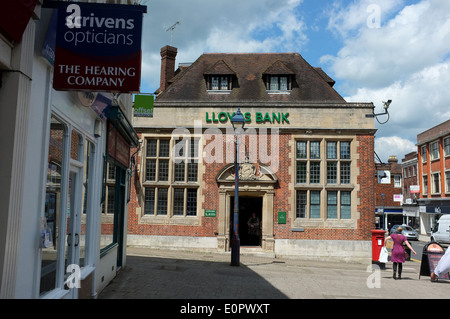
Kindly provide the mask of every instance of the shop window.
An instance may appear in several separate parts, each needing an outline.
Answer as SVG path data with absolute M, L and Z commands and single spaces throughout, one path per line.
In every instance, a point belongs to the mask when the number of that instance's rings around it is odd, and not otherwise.
M 126 170 L 122 166 L 117 164 L 113 158 L 110 158 L 106 163 L 106 182 L 104 190 L 104 203 L 102 207 L 101 224 L 102 224 L 100 232 L 101 236 L 100 245 L 100 249 L 101 253 L 108 251 L 109 248 L 118 243 L 118 235 L 121 230 L 117 228 L 119 227 L 118 219 L 123 218 L 123 213 L 125 202 L 125 190 Z
M 41 296 L 55 289 L 66 289 L 64 282 L 68 276 L 65 267 L 69 264 L 76 264 L 83 268 L 92 262 L 85 253 L 89 250 L 90 219 L 94 205 L 92 198 L 94 191 L 91 186 L 94 173 L 94 143 L 86 139 L 84 135 L 72 129 L 70 124 L 62 122 L 55 114 L 50 117 L 50 125 L 47 164 L 45 168 L 47 176 L 45 194 L 45 204 L 43 214 L 40 220 L 41 275 L 39 287 L 39 291 Z
M 91 181 L 93 177 L 94 157 L 95 150 L 94 145 L 90 140 L 86 140 L 84 147 L 84 156 L 82 192 L 83 196 L 83 205 L 82 203 L 83 210 L 83 214 L 81 217 L 80 239 L 79 243 L 80 247 L 80 267 L 87 265 L 85 253 L 86 253 L 86 244 L 89 243 L 90 225 L 89 221 L 90 219 L 91 197 L 92 192 L 90 190 Z
M 50 126 L 48 162 L 46 188 L 46 198 L 44 215 L 41 219 L 41 234 L 44 237 L 41 244 L 42 248 L 41 270 L 40 293 L 42 294 L 56 288 L 57 277 L 62 275 L 59 274 L 62 270 L 57 267 L 61 254 L 57 254 L 61 241 L 64 246 L 64 240 L 58 241 L 58 234 L 60 235 L 60 223 L 58 223 L 59 217 L 63 215 L 64 210 L 61 205 L 61 198 L 63 193 L 62 172 L 66 168 L 67 162 L 63 157 L 65 145 L 67 141 L 65 137 L 67 128 L 62 122 L 52 116 Z

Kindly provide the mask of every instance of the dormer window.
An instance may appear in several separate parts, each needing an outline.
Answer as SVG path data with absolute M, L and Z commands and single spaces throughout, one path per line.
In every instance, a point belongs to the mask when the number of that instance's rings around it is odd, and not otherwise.
M 295 73 L 291 70 L 283 63 L 280 61 L 276 61 L 263 72 L 263 79 L 265 83 L 266 89 L 268 93 L 289 93 L 292 89 L 292 84 L 295 78 Z
M 290 89 L 289 84 L 289 77 L 287 76 L 269 76 L 269 82 L 268 89 L 271 91 L 287 91 Z
M 233 82 L 236 78 L 235 72 L 222 60 L 219 60 L 207 70 L 204 74 L 206 82 L 206 86 L 209 93 L 228 93 L 232 90 L 232 86 Z
M 230 76 L 227 75 L 223 76 L 211 75 L 213 76 L 209 76 L 208 87 L 209 90 L 218 91 L 218 90 L 222 91 L 226 91 L 231 90 L 231 81 Z

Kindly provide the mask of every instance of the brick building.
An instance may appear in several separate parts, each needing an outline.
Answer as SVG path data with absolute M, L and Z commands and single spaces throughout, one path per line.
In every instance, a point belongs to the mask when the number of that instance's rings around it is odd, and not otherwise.
M 402 204 L 402 168 L 398 161 L 397 157 L 392 154 L 389 158 L 387 163 L 375 163 L 376 171 L 376 190 L 375 194 L 376 212 L 377 221 L 379 221 L 379 227 L 388 230 L 395 224 L 404 224 Z
M 401 163 L 403 171 L 402 177 L 403 197 L 403 212 L 406 217 L 410 220 L 412 225 L 415 229 L 420 230 L 419 208 L 417 202 L 418 197 L 419 199 L 420 190 L 418 182 L 418 155 L 416 151 L 406 154 Z
M 418 159 L 418 179 L 420 187 L 420 197 L 418 201 L 422 226 L 421 231 L 429 234 L 431 229 L 442 214 L 450 214 L 450 120 L 448 120 L 417 135 Z
M 239 137 L 239 230 L 242 254 L 249 250 L 281 255 L 290 255 L 318 258 L 324 257 L 345 260 L 369 260 L 371 253 L 371 231 L 374 227 L 375 199 L 374 120 L 366 115 L 373 113 L 373 103 L 347 103 L 333 88 L 334 82 L 322 69 L 312 67 L 298 53 L 246 54 L 203 54 L 191 65 L 182 65 L 175 71 L 176 48 L 168 46 L 161 49 L 161 84 L 156 96 L 153 118 L 134 116 L 134 127 L 142 143 L 137 155 L 136 173 L 132 185 L 128 219 L 128 244 L 167 248 L 229 251 L 233 219 L 235 136 L 230 120 L 239 107 L 246 120 L 244 131 Z M 248 222 L 253 215 L 259 222 L 258 232 L 250 231 Z

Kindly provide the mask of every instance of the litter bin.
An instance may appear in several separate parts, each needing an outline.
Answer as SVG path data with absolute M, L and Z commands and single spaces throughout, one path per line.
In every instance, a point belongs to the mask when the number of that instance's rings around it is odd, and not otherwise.
M 381 270 L 385 268 L 385 263 L 379 262 L 379 259 L 378 261 L 380 255 L 381 249 L 384 245 L 385 235 L 386 230 L 376 229 L 375 230 L 371 230 L 372 236 L 372 264 L 376 264 L 380 266 Z

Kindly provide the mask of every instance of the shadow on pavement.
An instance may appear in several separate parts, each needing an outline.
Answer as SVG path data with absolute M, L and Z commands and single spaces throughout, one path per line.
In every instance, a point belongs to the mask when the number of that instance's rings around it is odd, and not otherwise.
M 244 265 L 237 267 L 230 266 L 229 262 L 224 262 L 168 258 L 133 256 L 127 256 L 127 265 L 116 277 L 99 295 L 98 299 L 242 299 L 286 299 L 288 297 L 259 275 Z

